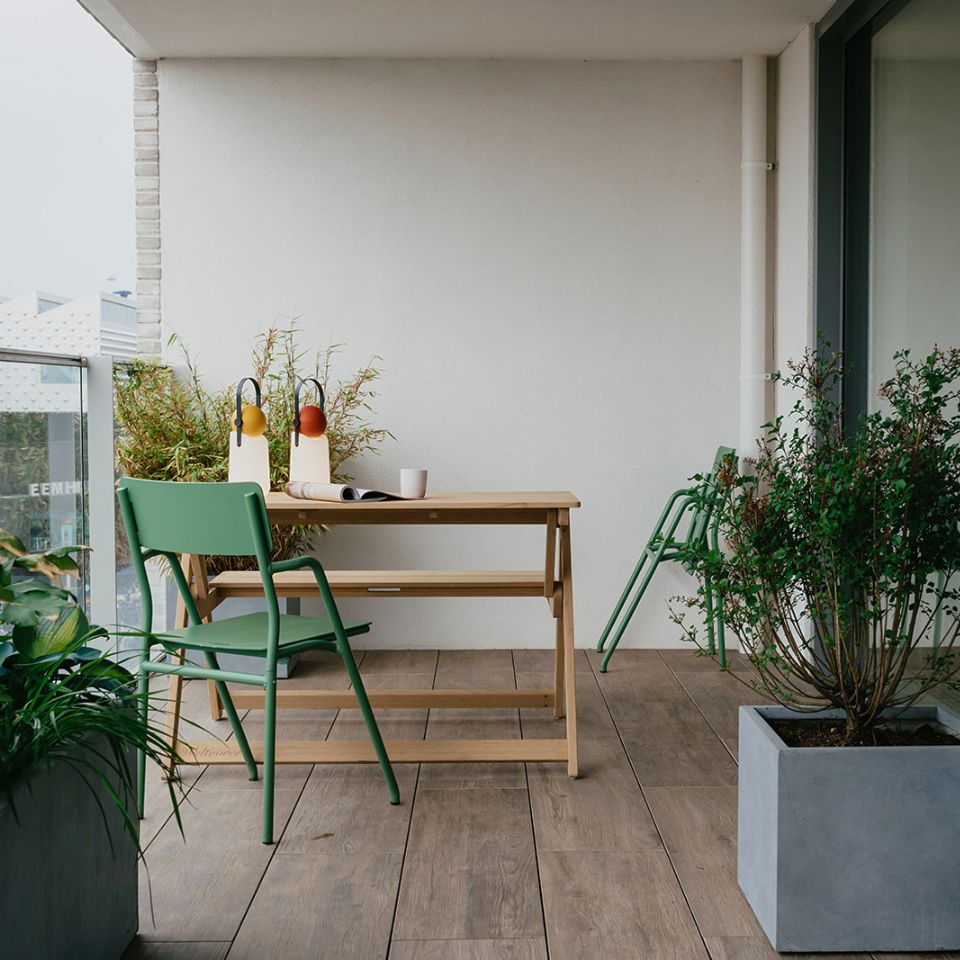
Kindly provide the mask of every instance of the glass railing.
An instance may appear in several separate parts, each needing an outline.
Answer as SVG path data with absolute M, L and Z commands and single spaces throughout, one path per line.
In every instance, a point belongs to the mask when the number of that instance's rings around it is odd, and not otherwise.
M 32 553 L 72 545 L 90 545 L 86 433 L 86 361 L 80 357 L 35 354 L 0 350 L 0 528 L 15 534 Z M 90 559 L 83 554 L 79 582 L 71 578 L 67 586 L 90 607 Z
M 106 627 L 139 628 L 141 624 L 140 594 L 131 563 L 126 538 L 117 519 L 115 495 L 116 471 L 114 409 L 114 360 L 107 356 L 84 357 L 0 349 L 0 528 L 15 534 L 32 553 L 78 544 L 91 549 L 81 555 L 81 577 L 67 579 L 64 585 L 82 601 L 92 622 Z M 154 628 L 166 629 L 168 588 L 162 568 L 151 564 L 147 569 L 154 588 Z M 125 648 L 139 645 L 137 639 L 121 636 L 118 643 Z

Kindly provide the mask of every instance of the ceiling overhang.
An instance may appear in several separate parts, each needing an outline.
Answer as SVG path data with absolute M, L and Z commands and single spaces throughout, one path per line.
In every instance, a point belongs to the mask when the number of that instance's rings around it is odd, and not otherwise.
M 680 60 L 733 59 L 746 54 L 776 55 L 808 24 L 819 20 L 833 0 L 403 0 L 115 0 L 78 0 L 131 53 L 140 58 L 301 57 L 496 58 L 513 59 Z

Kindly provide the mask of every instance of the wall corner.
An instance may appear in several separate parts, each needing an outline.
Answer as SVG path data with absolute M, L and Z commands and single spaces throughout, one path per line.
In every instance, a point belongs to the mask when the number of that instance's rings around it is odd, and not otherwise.
M 134 169 L 136 238 L 136 286 L 138 349 L 141 356 L 159 356 L 161 349 L 161 295 L 160 165 L 159 146 L 159 104 L 156 60 L 133 59 L 132 63 L 133 77 Z

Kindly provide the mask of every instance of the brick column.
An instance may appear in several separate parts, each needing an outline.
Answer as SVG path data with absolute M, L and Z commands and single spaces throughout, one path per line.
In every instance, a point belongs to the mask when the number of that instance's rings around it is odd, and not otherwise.
M 157 61 L 133 59 L 134 154 L 136 229 L 136 283 L 138 342 L 140 355 L 157 356 L 161 350 L 161 308 L 160 289 L 161 267 L 159 130 Z

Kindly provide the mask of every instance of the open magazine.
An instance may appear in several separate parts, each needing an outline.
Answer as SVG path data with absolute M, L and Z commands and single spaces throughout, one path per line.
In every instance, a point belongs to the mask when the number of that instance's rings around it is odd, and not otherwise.
M 361 488 L 343 484 L 328 484 L 315 482 L 295 481 L 286 482 L 285 489 L 286 493 L 293 497 L 303 499 L 334 502 L 378 502 L 399 500 L 404 499 L 398 495 L 376 490 Z

